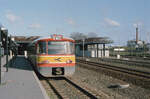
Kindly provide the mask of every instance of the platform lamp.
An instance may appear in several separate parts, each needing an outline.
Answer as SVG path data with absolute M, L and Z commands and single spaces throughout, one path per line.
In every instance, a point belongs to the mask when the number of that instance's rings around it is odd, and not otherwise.
M 2 26 L 1 31 L 3 31 L 3 32 L 6 36 L 6 72 L 8 72 L 8 41 L 9 43 L 8 38 L 8 29 L 3 27 Z

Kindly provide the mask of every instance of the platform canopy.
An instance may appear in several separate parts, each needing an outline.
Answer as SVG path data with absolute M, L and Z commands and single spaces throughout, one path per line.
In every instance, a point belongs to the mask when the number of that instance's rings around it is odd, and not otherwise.
M 88 38 L 80 40 L 76 40 L 76 44 L 82 44 L 84 40 L 84 44 L 90 44 L 88 45 L 93 44 L 109 44 L 113 43 L 113 40 L 111 40 L 107 37 L 91 37 L 93 38 Z
M 28 37 L 24 36 L 15 36 L 11 37 L 15 39 L 14 40 L 18 43 L 29 43 L 39 38 L 41 36 L 32 36 Z

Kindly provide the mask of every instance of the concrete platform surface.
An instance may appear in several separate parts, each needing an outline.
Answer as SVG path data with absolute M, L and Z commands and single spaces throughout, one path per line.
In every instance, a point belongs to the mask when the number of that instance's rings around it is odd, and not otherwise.
M 5 72 L 2 78 L 2 84 L 0 86 L 0 99 L 48 99 L 48 97 L 45 91 L 46 90 L 41 89 L 41 85 L 39 83 L 37 78 L 36 78 L 32 69 L 29 62 L 22 56 L 18 56 L 13 62 L 10 66 L 8 72 Z

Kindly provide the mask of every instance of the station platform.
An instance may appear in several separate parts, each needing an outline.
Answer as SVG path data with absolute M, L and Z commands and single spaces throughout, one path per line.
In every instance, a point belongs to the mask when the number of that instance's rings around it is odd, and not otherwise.
M 24 56 L 17 56 L 17 57 L 13 59 L 9 65 L 9 67 L 8 72 L 4 71 L 2 71 L 2 82 L 0 86 L 0 99 L 49 99 L 48 95 L 47 95 L 45 90 L 39 81 L 30 64 L 26 59 Z

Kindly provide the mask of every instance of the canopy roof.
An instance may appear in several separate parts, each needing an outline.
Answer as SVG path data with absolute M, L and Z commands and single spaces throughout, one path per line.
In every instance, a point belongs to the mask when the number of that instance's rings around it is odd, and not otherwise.
M 87 38 L 85 39 L 80 40 L 76 40 L 76 44 L 82 44 L 83 42 L 83 40 L 84 40 L 84 43 L 87 44 L 109 44 L 114 42 L 107 37 L 95 37 L 93 38 Z

